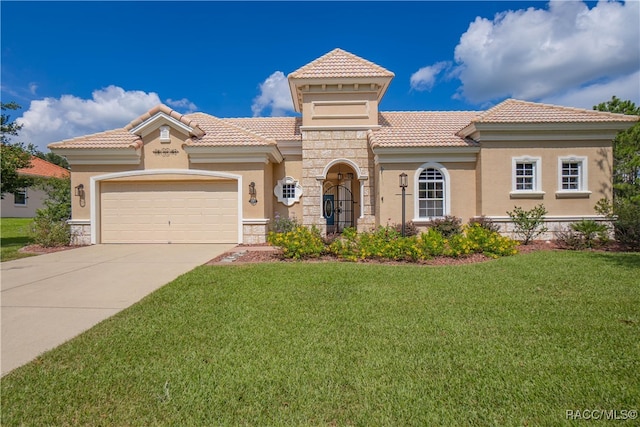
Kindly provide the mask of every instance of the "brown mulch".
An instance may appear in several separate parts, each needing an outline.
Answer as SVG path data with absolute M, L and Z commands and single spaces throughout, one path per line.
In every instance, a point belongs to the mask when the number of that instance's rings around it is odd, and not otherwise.
M 64 246 L 50 247 L 46 247 L 39 245 L 29 245 L 21 248 L 17 251 L 22 253 L 39 254 L 45 254 L 63 251 L 78 248 L 83 246 Z
M 257 245 L 240 245 L 208 262 L 207 265 L 217 265 L 240 264 L 275 262 L 295 262 L 291 260 L 282 258 L 282 253 L 280 249 L 276 247 L 272 247 L 265 244 Z M 458 258 L 448 257 L 438 257 L 428 260 L 415 263 L 399 261 L 373 260 L 365 260 L 359 262 L 370 264 L 401 265 L 405 264 L 438 266 L 443 265 L 457 265 L 470 264 L 489 261 L 494 259 L 482 254 L 472 254 L 472 255 Z M 528 253 L 543 250 L 554 250 L 561 249 L 553 242 L 537 241 L 526 245 L 522 245 L 518 247 L 519 253 Z M 330 256 L 323 256 L 319 258 L 307 260 L 304 262 L 327 262 L 340 261 L 336 257 Z

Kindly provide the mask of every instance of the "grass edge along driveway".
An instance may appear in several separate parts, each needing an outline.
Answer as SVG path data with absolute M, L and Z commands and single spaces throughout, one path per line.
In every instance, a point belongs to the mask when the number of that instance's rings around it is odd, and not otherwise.
M 88 332 L 2 378 L 2 425 L 493 425 L 571 425 L 567 410 L 639 410 L 640 400 L 639 286 L 640 254 L 543 251 L 472 265 L 440 267 L 373 265 L 342 263 L 277 263 L 235 266 L 199 267 Z
M 33 218 L 0 218 L 0 261 L 8 261 L 35 255 L 17 252 L 19 249 L 31 243 L 32 239 L 28 235 L 28 230 Z

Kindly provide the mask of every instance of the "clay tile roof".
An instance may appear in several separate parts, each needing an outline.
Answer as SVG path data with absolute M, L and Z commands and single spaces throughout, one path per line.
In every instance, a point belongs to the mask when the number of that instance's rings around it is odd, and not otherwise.
M 205 133 L 201 138 L 192 141 L 189 145 L 198 146 L 255 146 L 274 145 L 277 143 L 273 139 L 260 135 L 231 122 L 203 113 L 188 114 L 188 118 L 197 120 Z
M 63 178 L 69 177 L 70 173 L 69 170 L 34 156 L 31 156 L 30 167 L 22 168 L 18 169 L 17 172 L 22 175 L 36 176 L 50 178 L 52 177 Z
M 253 118 L 226 118 L 222 120 L 251 131 L 266 138 L 273 139 L 279 141 L 290 141 L 301 140 L 301 135 L 300 126 L 302 121 L 300 117 L 255 117 Z
M 369 136 L 372 147 L 436 147 L 449 146 L 470 147 L 477 146 L 477 143 L 469 139 L 462 138 L 456 135 L 457 131 L 468 124 L 479 113 L 471 111 L 462 111 L 460 112 L 380 112 L 379 117 L 380 129 L 370 132 Z
M 80 149 L 89 148 L 108 149 L 119 148 L 132 148 L 137 149 L 142 146 L 142 140 L 137 136 L 122 128 L 69 139 L 47 145 L 50 148 Z
M 380 66 L 339 48 L 337 48 L 293 72 L 289 74 L 289 78 L 303 79 L 326 78 L 349 77 L 395 77 L 393 73 Z
M 473 123 L 551 123 L 588 122 L 615 122 L 638 121 L 638 116 L 624 115 L 590 110 L 539 103 L 530 102 L 513 99 L 508 99 L 474 118 Z
M 196 137 L 201 137 L 204 133 L 195 120 L 189 118 L 188 116 L 178 112 L 163 104 L 159 104 L 132 121 L 123 128 L 128 131 L 129 131 L 159 113 L 163 113 L 177 120 L 193 129 L 193 132 Z

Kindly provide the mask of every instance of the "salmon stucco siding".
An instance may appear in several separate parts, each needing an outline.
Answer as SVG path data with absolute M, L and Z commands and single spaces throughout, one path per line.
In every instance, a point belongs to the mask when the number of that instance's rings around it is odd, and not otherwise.
M 399 174 L 407 174 L 405 218 L 424 228 L 434 219 L 450 215 L 466 220 L 484 215 L 501 224 L 506 234 L 512 229 L 506 213 L 515 206 L 529 208 L 541 203 L 547 208 L 549 225 L 556 226 L 582 218 L 602 219 L 592 209 L 599 199 L 612 196 L 611 180 L 612 140 L 618 132 L 637 123 L 636 117 L 509 99 L 486 111 L 436 111 L 384 112 L 382 99 L 395 75 L 391 71 L 339 48 L 333 50 L 287 75 L 297 117 L 220 118 L 204 113 L 182 114 L 160 104 L 122 128 L 49 144 L 51 150 L 66 157 L 71 165 L 72 186 L 84 185 L 84 195 L 73 199 L 71 223 L 78 243 L 135 242 L 194 242 L 263 243 L 276 218 L 294 218 L 302 224 L 316 226 L 324 233 L 340 233 L 349 226 L 361 231 L 403 221 Z

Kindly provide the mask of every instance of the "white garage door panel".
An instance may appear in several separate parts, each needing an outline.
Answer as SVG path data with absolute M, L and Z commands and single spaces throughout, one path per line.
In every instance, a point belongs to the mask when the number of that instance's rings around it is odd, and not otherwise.
M 101 187 L 101 242 L 108 243 L 236 243 L 238 239 L 237 183 L 233 181 L 207 182 L 102 182 Z

